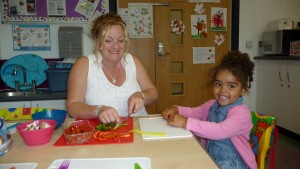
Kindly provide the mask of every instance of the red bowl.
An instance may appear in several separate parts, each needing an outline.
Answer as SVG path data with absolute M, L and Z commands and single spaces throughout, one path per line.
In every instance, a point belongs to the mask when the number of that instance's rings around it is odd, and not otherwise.
M 38 125 L 43 122 L 49 123 L 50 127 L 37 130 L 25 130 L 28 124 L 30 124 L 34 121 L 31 121 L 25 122 L 17 126 L 17 130 L 20 134 L 24 141 L 28 146 L 36 146 L 45 144 L 49 142 L 51 138 L 56 125 L 56 121 L 54 120 L 47 120 L 45 119 L 41 120 L 36 120 Z

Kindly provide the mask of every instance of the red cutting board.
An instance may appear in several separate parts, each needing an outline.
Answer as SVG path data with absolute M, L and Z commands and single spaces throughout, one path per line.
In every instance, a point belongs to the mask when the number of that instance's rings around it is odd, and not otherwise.
M 114 141 L 113 139 L 109 139 L 104 141 L 100 141 L 95 139 L 94 138 L 91 142 L 82 144 L 67 144 L 65 140 L 64 135 L 62 134 L 59 139 L 55 142 L 54 146 L 72 146 L 85 145 L 89 145 L 106 144 L 116 144 L 129 143 L 133 143 L 133 134 L 134 133 L 130 132 L 130 136 L 128 137 L 122 137 L 121 136 L 120 141 Z M 133 130 L 133 118 L 131 117 L 129 117 L 127 121 L 128 125 L 129 126 L 122 126 L 119 128 L 112 131 L 119 132 L 127 132 L 131 130 Z M 91 125 L 95 127 L 101 123 L 99 119 L 89 119 L 89 121 L 91 124 Z

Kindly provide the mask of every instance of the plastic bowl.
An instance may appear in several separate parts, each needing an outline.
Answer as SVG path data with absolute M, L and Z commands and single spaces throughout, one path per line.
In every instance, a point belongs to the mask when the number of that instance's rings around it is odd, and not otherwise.
M 49 142 L 52 136 L 54 129 L 56 125 L 56 121 L 54 120 L 36 120 L 38 125 L 43 122 L 49 123 L 50 127 L 37 130 L 25 130 L 28 124 L 30 124 L 34 122 L 35 121 L 30 121 L 22 123 L 17 126 L 17 130 L 20 134 L 24 141 L 28 146 L 36 146 L 45 144 Z
M 65 120 L 67 115 L 67 111 L 63 110 L 53 109 L 51 110 L 44 110 L 40 112 L 35 112 L 37 113 L 32 114 L 32 119 L 34 120 L 49 119 L 54 120 L 56 121 L 56 125 L 55 129 L 59 128 L 61 125 Z
M 64 122 L 62 125 L 64 136 L 65 139 L 67 144 L 82 144 L 87 143 L 93 140 L 93 137 L 95 129 L 90 123 L 88 120 L 75 120 L 77 121 L 69 122 Z

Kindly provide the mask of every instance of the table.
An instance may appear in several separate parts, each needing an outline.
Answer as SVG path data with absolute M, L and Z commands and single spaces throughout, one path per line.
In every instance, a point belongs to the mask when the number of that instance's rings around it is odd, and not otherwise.
M 37 169 L 46 169 L 55 159 L 74 158 L 111 158 L 134 157 L 147 157 L 151 158 L 151 169 L 194 169 L 198 168 L 211 169 L 217 169 L 217 166 L 207 153 L 200 145 L 195 137 L 163 140 L 149 140 L 147 141 L 143 140 L 140 134 L 134 134 L 134 143 L 122 144 L 89 145 L 85 146 L 52 146 L 62 134 L 62 130 L 60 129 L 55 130 L 49 143 L 39 146 L 27 146 L 22 139 L 18 132 L 13 134 L 14 145 L 8 153 L 0 158 L 0 164 L 10 163 L 14 163 L 37 162 L 38 164 Z M 134 128 L 139 128 L 139 124 L 138 117 L 134 117 Z

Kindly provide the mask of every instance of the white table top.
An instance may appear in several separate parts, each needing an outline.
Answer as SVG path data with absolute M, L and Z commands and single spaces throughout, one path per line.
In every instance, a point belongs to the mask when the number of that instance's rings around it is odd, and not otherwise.
M 26 146 L 18 132 L 14 133 L 13 136 L 14 144 L 11 150 L 5 155 L 0 157 L 0 164 L 13 163 L 18 163 L 35 162 L 38 164 L 37 169 L 45 169 L 54 161 L 58 159 L 72 158 L 113 158 L 136 157 L 149 157 L 151 160 L 151 169 L 193 169 L 200 168 L 211 169 L 218 168 L 216 165 L 206 152 L 200 145 L 195 137 L 161 140 L 143 140 L 140 134 L 134 134 L 134 142 L 126 144 L 112 144 L 77 146 L 52 146 L 62 134 L 62 130 L 60 129 L 55 130 L 50 142 L 44 145 L 38 146 Z M 140 128 L 138 118 L 134 118 L 134 128 Z

